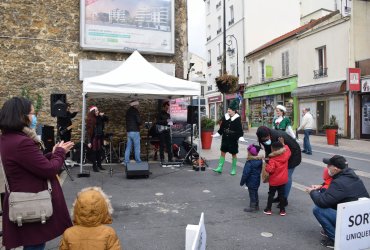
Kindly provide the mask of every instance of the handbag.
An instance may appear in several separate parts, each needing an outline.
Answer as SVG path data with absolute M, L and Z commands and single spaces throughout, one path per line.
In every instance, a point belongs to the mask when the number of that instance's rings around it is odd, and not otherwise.
M 48 189 L 37 193 L 21 192 L 10 192 L 10 190 L 1 159 L 0 157 L 0 166 L 3 171 L 6 189 L 9 194 L 9 200 L 8 198 L 9 208 L 9 220 L 17 224 L 19 227 L 23 225 L 23 223 L 30 223 L 41 222 L 41 224 L 45 224 L 48 219 L 52 216 L 53 212 L 52 202 L 51 198 L 51 194 L 52 190 L 50 180 L 47 180 Z

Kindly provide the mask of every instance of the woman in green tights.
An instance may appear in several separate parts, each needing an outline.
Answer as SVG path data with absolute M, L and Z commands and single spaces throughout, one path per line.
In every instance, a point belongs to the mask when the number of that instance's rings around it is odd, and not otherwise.
M 216 134 L 211 136 L 214 137 L 222 136 L 221 149 L 221 154 L 217 168 L 212 170 L 218 173 L 222 173 L 223 167 L 225 160 L 225 156 L 227 152 L 232 154 L 232 166 L 230 174 L 235 176 L 236 172 L 237 162 L 238 144 L 238 140 L 244 141 L 242 125 L 240 116 L 237 112 L 239 105 L 239 99 L 234 99 L 229 106 L 227 112 L 222 119 L 220 128 Z

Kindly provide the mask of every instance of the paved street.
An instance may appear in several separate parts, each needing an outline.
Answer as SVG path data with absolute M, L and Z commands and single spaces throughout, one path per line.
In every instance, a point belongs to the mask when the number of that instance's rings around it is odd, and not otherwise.
M 211 150 L 203 150 L 202 154 L 207 160 L 210 167 L 204 172 L 194 172 L 189 165 L 181 168 L 161 168 L 158 163 L 151 163 L 152 174 L 149 179 L 126 179 L 121 165 L 117 164 L 113 166 L 115 172 L 111 178 L 108 172 L 100 173 L 91 173 L 91 177 L 71 180 L 63 173 L 63 188 L 68 206 L 71 206 L 77 192 L 83 187 L 96 185 L 102 187 L 111 197 L 113 206 L 115 210 L 113 226 L 116 230 L 120 238 L 124 249 L 185 249 L 185 229 L 187 224 L 197 224 L 201 213 L 205 212 L 205 222 L 207 233 L 207 249 L 217 250 L 246 249 L 326 249 L 320 246 L 320 227 L 312 215 L 312 201 L 304 191 L 304 186 L 321 183 L 322 170 L 325 165 L 321 162 L 322 158 L 338 153 L 346 156 L 350 166 L 355 169 L 365 183 L 366 187 L 370 190 L 370 155 L 369 148 L 370 142 L 340 139 L 338 147 L 325 145 L 325 137 L 312 136 L 313 148 L 313 155 L 308 156 L 304 154 L 302 164 L 296 168 L 293 178 L 294 182 L 287 209 L 287 216 L 283 217 L 278 215 L 278 209 L 273 208 L 273 216 L 264 215 L 262 211 L 258 213 L 246 213 L 242 211 L 249 203 L 248 193 L 246 189 L 239 186 L 240 178 L 246 155 L 246 143 L 240 144 L 240 151 L 238 163 L 238 172 L 236 176 L 230 176 L 231 156 L 227 156 L 223 174 L 219 175 L 213 172 L 211 168 L 216 166 L 219 155 L 220 139 L 214 139 Z M 261 209 L 266 205 L 268 185 L 262 183 L 259 192 Z M 245 134 L 249 144 L 255 141 L 255 129 Z M 57 249 L 60 238 L 47 243 L 47 249 Z M 72 168 L 74 178 L 78 172 L 78 168 Z

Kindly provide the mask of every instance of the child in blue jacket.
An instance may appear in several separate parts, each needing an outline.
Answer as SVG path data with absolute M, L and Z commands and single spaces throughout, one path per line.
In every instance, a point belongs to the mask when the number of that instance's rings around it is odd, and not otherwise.
M 248 146 L 248 153 L 247 160 L 244 167 L 243 172 L 240 183 L 240 186 L 246 185 L 248 188 L 249 196 L 250 200 L 250 204 L 249 208 L 244 209 L 245 212 L 255 212 L 259 210 L 259 206 L 258 189 L 260 185 L 260 181 L 263 161 L 264 154 L 259 154 L 261 147 L 256 145 L 252 144 Z

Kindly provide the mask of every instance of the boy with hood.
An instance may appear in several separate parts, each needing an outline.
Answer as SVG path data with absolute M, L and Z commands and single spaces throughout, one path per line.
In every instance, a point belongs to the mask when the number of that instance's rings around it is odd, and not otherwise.
M 286 215 L 285 208 L 285 200 L 284 193 L 285 185 L 288 181 L 288 162 L 290 155 L 291 157 L 291 152 L 288 146 L 284 144 L 284 139 L 281 137 L 278 142 L 271 143 L 272 153 L 269 154 L 269 158 L 268 162 L 266 166 L 266 170 L 269 174 L 269 185 L 268 200 L 266 208 L 264 209 L 264 213 L 271 216 L 272 212 L 271 209 L 275 193 L 278 192 L 279 205 L 281 217 Z
M 121 249 L 120 242 L 116 233 L 112 227 L 105 225 L 106 224 L 112 224 L 112 217 L 113 209 L 108 196 L 104 193 L 100 187 L 88 187 L 83 189 L 79 192 L 75 201 L 74 202 L 72 212 L 74 226 L 66 229 L 62 237 L 59 248 L 61 250 L 79 250 L 102 249 L 119 250 Z

